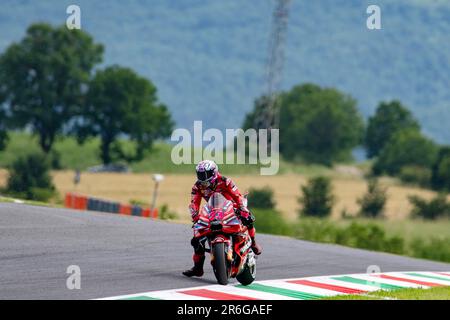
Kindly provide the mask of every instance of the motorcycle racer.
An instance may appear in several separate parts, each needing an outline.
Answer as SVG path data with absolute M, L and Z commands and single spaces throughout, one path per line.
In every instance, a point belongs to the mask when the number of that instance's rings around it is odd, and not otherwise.
M 209 160 L 203 160 L 196 165 L 197 180 L 192 188 L 191 197 L 191 201 L 189 208 L 194 223 L 198 222 L 200 205 L 202 198 L 208 201 L 210 196 L 215 192 L 221 193 L 226 199 L 232 201 L 240 219 L 247 228 L 252 241 L 252 250 L 257 255 L 261 254 L 262 250 L 261 246 L 255 242 L 255 237 L 256 231 L 253 224 L 255 220 L 254 216 L 250 212 L 247 207 L 247 201 L 232 180 L 220 174 L 216 162 Z M 184 275 L 190 277 L 195 276 L 199 277 L 203 275 L 203 266 L 205 258 L 205 251 L 203 246 L 198 238 L 192 237 L 191 244 L 194 249 L 193 262 L 194 260 L 194 267 L 183 272 Z

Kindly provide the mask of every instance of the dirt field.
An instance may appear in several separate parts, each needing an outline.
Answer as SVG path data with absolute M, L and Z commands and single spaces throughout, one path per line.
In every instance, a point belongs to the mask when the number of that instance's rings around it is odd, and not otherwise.
M 53 172 L 54 182 L 62 197 L 66 192 L 74 191 L 84 194 L 124 202 L 135 200 L 150 203 L 154 184 L 150 174 L 110 174 L 102 173 L 98 174 L 82 173 L 80 184 L 75 188 L 73 182 L 74 173 L 72 171 Z M 296 174 L 275 176 L 232 176 L 241 191 L 245 191 L 252 187 L 271 186 L 275 192 L 277 207 L 288 219 L 296 219 L 299 208 L 297 200 L 300 193 L 300 186 L 306 182 L 306 178 Z M 167 204 L 171 210 L 176 211 L 182 220 L 190 218 L 187 209 L 190 197 L 190 190 L 195 176 L 179 174 L 175 175 L 167 174 L 160 186 L 158 205 Z M 352 214 L 358 211 L 357 199 L 366 191 L 366 182 L 360 178 L 354 177 L 336 177 L 333 181 L 334 192 L 337 200 L 332 217 L 339 218 L 343 209 Z M 382 180 L 383 184 L 388 186 L 388 200 L 386 214 L 390 219 L 401 219 L 408 216 L 411 208 L 407 196 L 413 194 L 428 197 L 432 196 L 433 192 L 415 188 L 396 186 L 391 180 Z M 0 185 L 4 185 L 6 178 L 5 170 L 0 170 Z

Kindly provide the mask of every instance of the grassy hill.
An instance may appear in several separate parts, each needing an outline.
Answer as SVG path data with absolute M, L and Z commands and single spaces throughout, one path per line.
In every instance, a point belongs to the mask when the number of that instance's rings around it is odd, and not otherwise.
M 90 139 L 84 145 L 79 145 L 74 138 L 68 137 L 59 137 L 55 143 L 54 150 L 60 155 L 60 164 L 62 169 L 74 170 L 76 169 L 85 170 L 90 167 L 100 164 L 99 149 L 100 143 L 99 139 L 95 138 Z M 162 142 L 156 142 L 151 150 L 147 150 L 145 157 L 141 161 L 130 164 L 131 170 L 136 173 L 147 172 L 151 172 L 170 173 L 174 174 L 185 173 L 192 174 L 194 169 L 193 164 L 187 164 L 175 165 L 171 160 L 172 145 Z M 5 150 L 0 152 L 0 168 L 5 168 L 10 164 L 18 157 L 32 152 L 36 152 L 40 151 L 37 138 L 27 133 L 19 132 L 9 132 L 10 138 Z M 299 164 L 287 162 L 281 159 L 279 173 L 284 173 L 288 172 L 301 174 L 309 176 L 320 174 L 332 174 L 332 170 L 321 165 L 309 164 Z M 260 165 L 241 164 L 239 165 L 229 164 L 220 164 L 221 171 L 227 174 L 259 174 Z M 123 140 L 123 144 L 126 146 L 127 142 Z
M 129 66 L 153 80 L 159 89 L 159 96 L 171 109 L 179 127 L 191 128 L 193 120 L 200 119 L 205 121 L 205 127 L 230 128 L 239 126 L 246 112 L 251 109 L 254 98 L 262 93 L 264 70 L 273 1 L 210 0 L 170 1 L 163 0 L 141 1 L 122 1 L 78 0 L 82 13 L 82 28 L 93 34 L 96 39 L 106 45 L 105 65 L 116 63 Z M 286 51 L 286 71 L 284 77 L 284 88 L 289 88 L 295 84 L 307 81 L 338 88 L 358 99 L 360 108 L 364 115 L 370 115 L 380 100 L 399 98 L 410 107 L 421 122 L 427 134 L 441 142 L 450 143 L 448 125 L 450 118 L 450 43 L 447 38 L 450 31 L 450 3 L 446 1 L 418 0 L 379 0 L 375 2 L 382 8 L 382 31 L 369 31 L 366 27 L 366 7 L 374 1 L 362 0 L 321 0 L 317 1 L 293 1 L 291 10 Z M 40 20 L 62 25 L 66 19 L 66 8 L 73 1 L 63 0 L 32 1 L 28 0 L 3 0 L 0 15 L 0 51 L 21 38 L 30 23 Z

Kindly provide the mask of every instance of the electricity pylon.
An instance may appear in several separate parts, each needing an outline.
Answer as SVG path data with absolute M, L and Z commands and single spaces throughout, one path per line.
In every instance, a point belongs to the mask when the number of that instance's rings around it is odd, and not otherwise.
M 256 114 L 254 126 L 257 129 L 264 129 L 279 128 L 279 107 L 277 104 L 277 96 L 279 94 L 285 59 L 284 52 L 287 29 L 289 13 L 290 0 L 277 0 L 277 2 L 273 13 L 271 31 L 269 42 L 269 50 L 268 59 L 266 65 L 266 87 L 263 96 L 265 100 L 262 105 L 262 110 Z

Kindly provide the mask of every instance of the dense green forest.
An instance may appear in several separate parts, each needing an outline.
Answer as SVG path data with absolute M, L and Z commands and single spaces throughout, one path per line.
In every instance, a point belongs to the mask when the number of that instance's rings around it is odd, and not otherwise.
M 254 99 L 262 93 L 264 86 L 264 70 L 273 1 L 210 0 L 168 1 L 164 0 L 138 1 L 106 1 L 78 0 L 82 13 L 82 27 L 106 47 L 104 65 L 117 64 L 130 67 L 153 81 L 159 91 L 160 100 L 169 107 L 177 126 L 190 128 L 194 119 L 200 119 L 206 122 L 205 126 L 222 128 L 235 127 L 243 121 L 246 112 L 252 109 Z M 450 3 L 446 1 L 379 0 L 375 1 L 355 0 L 322 0 L 318 1 L 292 1 L 286 51 L 286 65 L 283 86 L 286 90 L 299 83 L 311 82 L 328 87 L 334 87 L 355 97 L 362 114 L 367 117 L 372 114 L 380 100 L 399 99 L 410 108 L 422 126 L 424 133 L 442 143 L 450 143 L 450 89 L 450 44 L 448 36 L 450 32 Z M 41 21 L 64 25 L 67 15 L 66 8 L 72 1 L 49 0 L 43 1 L 3 0 L 0 15 L 0 53 L 13 41 L 20 41 L 30 23 Z M 369 31 L 366 27 L 366 6 L 375 3 L 381 6 L 382 13 L 382 31 Z

